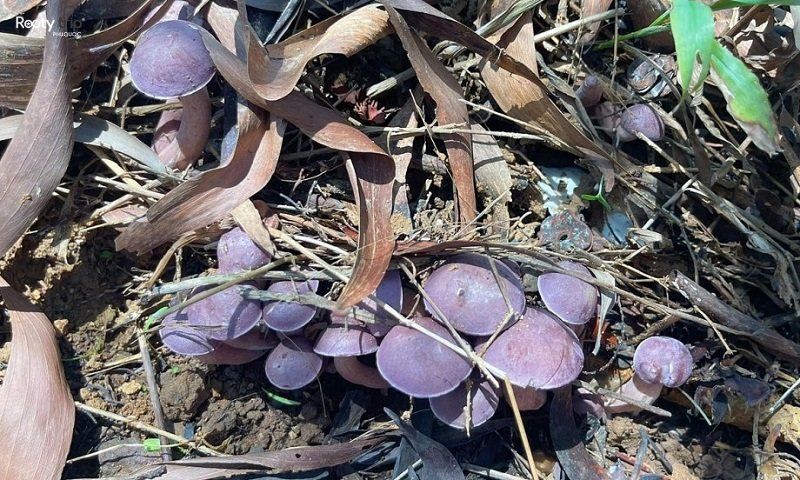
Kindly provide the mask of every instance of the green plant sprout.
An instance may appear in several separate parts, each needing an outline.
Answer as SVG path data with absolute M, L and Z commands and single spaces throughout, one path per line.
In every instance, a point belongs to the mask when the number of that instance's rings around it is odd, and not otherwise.
M 712 74 L 727 103 L 727 110 L 734 119 L 751 138 L 756 146 L 770 155 L 780 150 L 777 121 L 767 94 L 756 75 L 745 65 L 743 61 L 723 46 L 714 36 L 714 11 L 739 7 L 769 5 L 791 6 L 800 4 L 800 0 L 721 0 L 709 6 L 697 0 L 673 0 L 671 8 L 643 29 L 599 45 L 600 49 L 610 47 L 616 41 L 640 38 L 670 29 L 675 43 L 679 78 L 683 90 L 682 101 L 687 99 L 691 93 L 701 86 L 708 75 Z M 693 76 L 698 60 L 700 67 L 699 75 Z
M 262 390 L 268 399 L 273 401 L 281 405 L 288 406 L 300 406 L 301 402 L 285 398 L 262 387 Z
M 596 201 L 606 209 L 610 211 L 611 207 L 607 200 L 604 197 L 604 189 L 605 179 L 603 175 L 598 183 L 597 194 L 582 194 L 580 199 L 587 201 Z

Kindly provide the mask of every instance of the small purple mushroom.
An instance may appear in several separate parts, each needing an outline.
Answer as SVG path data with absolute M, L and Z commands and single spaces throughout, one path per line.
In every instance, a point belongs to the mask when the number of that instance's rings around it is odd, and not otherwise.
M 344 355 L 339 357 L 334 357 L 333 362 L 337 373 L 346 380 L 352 383 L 375 389 L 386 389 L 390 387 L 388 383 L 380 374 L 377 369 L 369 366 L 359 361 L 359 357 L 353 356 L 344 357 Z
M 512 388 L 518 409 L 521 411 L 534 411 L 539 409 L 546 403 L 547 397 L 546 391 L 533 388 L 524 388 L 512 385 Z
M 636 133 L 641 133 L 647 138 L 655 142 L 663 139 L 665 134 L 665 129 L 663 121 L 656 111 L 647 104 L 635 104 L 624 110 L 620 115 L 619 124 L 617 131 L 620 141 L 626 142 L 638 139 Z
M 174 141 L 159 152 L 159 157 L 170 167 L 183 169 L 196 160 L 202 153 L 209 135 L 211 113 L 209 96 L 205 87 L 215 74 L 214 64 L 205 48 L 196 26 L 184 20 L 168 20 L 157 23 L 140 36 L 130 62 L 131 78 L 136 89 L 150 97 L 158 99 L 180 98 L 183 108 L 180 125 Z
M 223 365 L 242 365 L 253 361 L 264 355 L 267 350 L 257 350 L 237 348 L 223 343 L 219 343 L 214 350 L 205 354 L 197 356 L 198 359 L 208 364 Z
M 265 323 L 272 329 L 279 332 L 291 332 L 302 328 L 312 320 L 316 314 L 317 308 L 311 305 L 282 301 L 270 301 L 264 303 L 263 316 Z M 319 280 L 297 281 L 290 280 L 274 282 L 267 288 L 268 292 L 300 295 L 316 292 L 319 285 Z
M 654 336 L 646 339 L 637 346 L 634 355 L 634 375 L 629 381 L 622 385 L 620 394 L 647 404 L 653 404 L 659 396 L 663 387 L 676 388 L 684 384 L 691 375 L 693 367 L 693 359 L 690 351 L 683 343 L 673 338 L 664 336 Z M 611 400 L 606 405 L 607 413 L 639 412 L 639 407 L 617 400 Z
M 479 426 L 489 420 L 496 412 L 499 402 L 498 394 L 488 381 L 465 381 L 454 390 L 446 394 L 429 399 L 429 404 L 434 415 L 441 421 L 450 426 L 461 429 L 467 429 L 467 383 L 471 386 L 469 393 L 471 409 L 470 414 L 470 428 Z
M 409 327 L 397 325 L 384 337 L 377 352 L 377 366 L 379 371 L 392 387 L 410 396 L 422 398 L 441 396 L 456 389 L 460 383 L 468 377 L 472 369 L 470 363 L 455 352 L 433 339 Z M 446 328 L 428 317 L 419 317 L 414 320 L 420 325 L 446 340 L 455 341 Z
M 185 309 L 189 325 L 203 332 L 204 336 L 211 339 L 226 341 L 240 337 L 252 330 L 261 320 L 262 310 L 261 303 L 256 300 L 245 299 L 239 292 L 240 286 L 234 286 L 190 305 Z
M 485 352 L 484 359 L 492 365 L 506 372 L 512 384 L 524 388 L 529 387 L 545 390 L 554 389 L 569 384 L 577 378 L 582 369 L 584 357 L 579 340 L 574 333 L 549 313 L 538 309 L 528 308 L 522 319 L 497 337 Z
M 239 227 L 236 227 L 223 234 L 220 238 L 217 245 L 217 256 L 219 264 L 219 269 L 221 273 L 237 273 L 243 271 L 256 269 L 266 264 L 271 260 L 272 256 L 267 252 L 262 249 L 250 238 L 246 232 Z
M 302 388 L 314 381 L 322 370 L 323 362 L 321 357 L 313 352 L 310 342 L 303 337 L 289 337 L 283 339 L 279 345 L 268 355 L 265 365 L 265 370 L 268 380 L 276 387 L 286 390 L 294 390 Z
M 183 355 L 196 356 L 210 353 L 220 343 L 210 339 L 205 334 L 204 330 L 199 329 L 189 325 L 186 308 L 165 317 L 162 322 L 162 327 L 159 331 L 160 336 L 163 344 L 169 348 L 172 352 Z
M 454 256 L 441 266 L 432 272 L 424 286 L 429 298 L 458 331 L 471 335 L 491 335 L 504 321 L 508 312 L 508 306 L 502 292 L 504 290 L 511 308 L 511 317 L 506 325 L 510 325 L 525 311 L 525 295 L 520 278 L 504 263 L 479 254 L 467 253 Z M 435 318 L 438 315 L 427 299 L 425 305 Z M 496 279 L 491 266 L 493 262 L 499 277 Z
M 598 301 L 598 288 L 570 275 L 559 273 L 544 273 L 538 277 L 538 289 L 544 304 L 550 311 L 567 324 L 574 325 L 584 325 L 596 316 Z M 589 269 L 579 263 L 570 261 L 562 261 L 557 264 L 565 269 L 591 276 Z
M 346 317 L 331 314 L 331 323 L 318 338 L 313 350 L 320 355 L 332 357 L 357 356 L 373 353 L 378 350 L 378 342 L 374 335 L 364 326 Z

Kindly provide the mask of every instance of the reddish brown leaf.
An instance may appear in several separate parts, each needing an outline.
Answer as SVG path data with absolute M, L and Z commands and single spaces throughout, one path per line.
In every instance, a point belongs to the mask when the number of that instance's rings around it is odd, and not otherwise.
M 462 124 L 464 129 L 469 127 L 469 117 L 466 105 L 462 102 L 463 94 L 459 84 L 442 63 L 438 61 L 422 39 L 410 29 L 404 18 L 395 10 L 390 2 L 383 2 L 391 22 L 407 53 L 423 89 L 429 94 L 436 104 L 436 114 L 439 125 Z M 477 211 L 474 184 L 474 176 L 472 154 L 472 140 L 470 134 L 453 133 L 443 135 L 458 202 L 459 221 L 465 225 L 469 223 L 475 218 Z
M 47 317 L 0 277 L 0 294 L 8 310 L 12 328 L 12 353 L 0 393 L 0 479 L 33 479 L 42 480 L 59 479 L 70 445 L 75 416 L 74 404 L 63 372 L 54 329 Z
M 497 45 L 492 44 L 465 26 L 449 17 L 421 0 L 382 0 L 402 12 L 409 25 L 439 38 L 450 40 L 462 44 L 485 58 L 483 62 L 493 70 L 502 69 L 521 77 L 529 83 L 526 92 L 514 93 L 510 92 L 489 88 L 495 99 L 508 114 L 524 121 L 536 124 L 543 130 L 550 133 L 558 143 L 558 147 L 568 151 L 575 151 L 584 155 L 599 157 L 610 160 L 606 153 L 581 133 L 562 113 L 548 96 L 548 89 L 530 68 Z M 503 100 L 509 103 L 503 107 Z
M 323 54 L 340 54 L 349 56 L 373 44 L 390 32 L 387 15 L 375 5 L 368 5 L 351 12 L 333 17 L 317 24 L 279 43 L 267 46 L 267 55 L 257 60 L 248 62 L 249 74 L 257 93 L 267 100 L 278 100 L 291 92 L 302 74 L 306 64 L 312 59 Z
M 232 210 L 258 192 L 267 184 L 275 169 L 283 138 L 285 122 L 263 112 L 251 111 L 239 125 L 239 137 L 230 162 L 192 178 L 175 188 L 149 209 L 147 217 L 130 225 L 116 240 L 117 248 L 135 251 L 147 251 L 184 233 L 207 226 L 229 214 Z
M 50 1 L 47 7 L 47 18 L 56 20 L 46 38 L 43 67 L 19 130 L 9 144 L 0 162 L 0 255 L 4 254 L 19 239 L 35 220 L 50 198 L 65 172 L 70 158 L 73 142 L 72 110 L 70 100 L 70 86 L 68 82 L 68 66 L 69 45 L 66 37 L 62 36 L 64 21 L 59 21 L 62 11 L 60 1 Z
M 612 0 L 585 0 L 581 6 L 581 18 L 585 18 L 607 11 L 612 3 Z M 585 26 L 585 30 L 578 41 L 581 44 L 591 42 L 596 36 L 601 25 L 601 22 L 592 22 Z

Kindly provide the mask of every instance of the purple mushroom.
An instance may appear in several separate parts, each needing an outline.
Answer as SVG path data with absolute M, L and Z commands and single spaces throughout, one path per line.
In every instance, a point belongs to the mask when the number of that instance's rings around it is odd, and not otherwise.
M 234 286 L 190 305 L 185 309 L 189 325 L 198 329 L 207 338 L 217 340 L 226 341 L 240 337 L 252 330 L 261 321 L 262 309 L 261 303 L 256 300 L 245 299 L 239 292 L 240 286 Z
M 522 319 L 497 337 L 487 349 L 484 358 L 490 364 L 506 372 L 512 384 L 524 388 L 529 387 L 545 390 L 554 389 L 568 384 L 577 378 L 582 369 L 584 357 L 579 340 L 574 333 L 549 313 L 538 309 L 528 308 Z
M 318 338 L 313 350 L 318 354 L 331 357 L 358 356 L 373 353 L 378 350 L 378 343 L 376 337 L 370 332 L 368 328 L 346 317 L 331 314 L 331 323 Z
M 291 332 L 302 328 L 312 320 L 316 314 L 317 308 L 311 305 L 284 301 L 270 301 L 264 303 L 263 314 L 264 321 L 268 327 L 279 332 Z M 272 283 L 267 289 L 268 292 L 300 295 L 316 292 L 319 285 L 319 280 L 298 281 L 289 280 Z
M 264 355 L 267 350 L 258 350 L 237 348 L 224 343 L 220 342 L 213 351 L 197 356 L 198 359 L 208 364 L 225 365 L 242 365 L 253 361 Z
M 165 317 L 162 322 L 162 327 L 159 331 L 160 336 L 163 344 L 168 347 L 171 351 L 183 355 L 196 356 L 210 353 L 220 343 L 210 339 L 205 335 L 204 331 L 190 325 L 188 319 L 186 308 Z
M 521 411 L 532 411 L 540 409 L 545 404 L 547 399 L 547 395 L 546 391 L 533 388 L 524 388 L 512 385 L 512 388 L 518 409 Z
M 397 325 L 384 337 L 377 352 L 377 366 L 379 371 L 392 387 L 410 396 L 424 398 L 440 396 L 455 390 L 461 382 L 468 377 L 472 369 L 470 363 L 458 354 L 439 342 L 409 327 Z M 446 328 L 427 317 L 419 317 L 415 319 L 418 324 L 446 340 L 455 341 Z
M 664 336 L 654 336 L 646 339 L 637 346 L 634 355 L 634 376 L 621 387 L 621 394 L 632 399 L 648 404 L 654 403 L 661 393 L 663 386 L 670 388 L 675 388 L 684 384 L 691 375 L 693 367 L 693 359 L 690 351 L 683 343 L 673 338 Z M 608 413 L 638 412 L 640 408 L 619 400 L 611 400 L 605 405 Z
M 469 412 L 470 428 L 479 426 L 489 420 L 496 412 L 499 402 L 497 393 L 488 381 L 471 381 L 467 380 L 461 384 L 453 391 L 443 395 L 429 399 L 429 404 L 434 415 L 440 420 L 446 424 L 456 428 L 467 429 L 467 403 L 468 394 L 467 385 L 470 385 L 469 394 L 471 410 Z
M 665 134 L 665 129 L 663 121 L 656 111 L 647 104 L 636 104 L 629 107 L 622 112 L 619 119 L 619 125 L 617 131 L 620 141 L 626 142 L 638 139 L 636 133 L 641 133 L 647 138 L 655 142 L 663 139 Z
M 270 262 L 272 256 L 267 252 L 262 249 L 250 238 L 246 232 L 239 227 L 236 227 L 223 234 L 220 238 L 217 245 L 217 256 L 219 264 L 219 269 L 221 273 L 235 273 L 247 270 L 252 270 L 260 267 Z
M 456 255 L 432 272 L 424 285 L 424 289 L 430 299 L 457 331 L 472 335 L 491 335 L 506 319 L 507 313 L 511 314 L 506 325 L 512 324 L 525 310 L 525 295 L 520 278 L 504 263 L 479 254 L 468 253 Z M 426 300 L 426 306 L 435 318 L 438 314 L 436 309 Z M 496 269 L 499 278 L 496 278 L 492 269 L 492 263 Z M 503 290 L 507 297 L 508 305 L 504 297 Z
M 333 363 L 337 373 L 346 380 L 352 383 L 375 389 L 386 389 L 390 387 L 388 383 L 380 374 L 377 369 L 369 366 L 361 362 L 357 356 L 341 356 L 333 358 Z
M 140 36 L 130 62 L 131 79 L 137 90 L 150 97 L 158 99 L 180 98 L 183 110 L 178 131 L 173 141 L 159 152 L 159 156 L 167 166 L 180 169 L 186 168 L 201 155 L 209 135 L 211 114 L 209 97 L 205 87 L 215 74 L 214 64 L 205 48 L 197 26 L 183 20 L 168 20 L 157 23 Z
M 598 301 L 598 288 L 570 275 L 559 273 L 544 273 L 538 277 L 538 289 L 543 302 L 549 311 L 566 323 L 572 325 L 584 325 L 596 316 Z M 557 264 L 565 269 L 591 276 L 589 269 L 579 263 L 570 261 L 562 261 Z
M 265 365 L 266 376 L 273 385 L 281 389 L 288 390 L 300 389 L 315 380 L 321 371 L 323 366 L 322 358 L 313 352 L 310 342 L 303 337 L 287 337 L 282 340 L 280 344 L 273 349 L 268 356 Z

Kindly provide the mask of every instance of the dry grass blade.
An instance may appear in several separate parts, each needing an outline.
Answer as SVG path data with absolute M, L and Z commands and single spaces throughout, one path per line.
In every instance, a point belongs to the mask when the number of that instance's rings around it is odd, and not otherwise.
M 54 330 L 48 318 L 0 277 L 0 293 L 8 309 L 13 333 L 13 351 L 3 385 L 0 391 L 0 479 L 28 479 L 46 480 L 59 478 L 69 449 L 75 417 L 75 409 L 62 368 Z
M 307 63 L 312 59 L 323 54 L 340 54 L 349 56 L 373 44 L 391 31 L 386 13 L 373 4 L 346 14 L 334 17 L 319 23 L 299 33 L 280 43 L 268 46 L 266 53 L 258 62 L 252 61 L 248 62 L 249 74 L 255 89 L 264 99 L 273 101 L 284 97 L 290 93 L 300 78 Z
M 253 112 L 240 125 L 239 138 L 230 162 L 190 179 L 170 192 L 150 209 L 145 220 L 133 223 L 116 239 L 117 248 L 135 251 L 146 251 L 189 231 L 204 227 L 222 218 L 265 186 L 274 172 L 282 143 L 285 123 L 263 112 Z
M 404 18 L 394 9 L 391 2 L 382 2 L 389 15 L 390 20 L 408 55 L 422 87 L 433 99 L 436 104 L 436 116 L 440 125 L 458 124 L 469 125 L 469 116 L 465 104 L 460 101 L 463 97 L 462 88 L 441 62 L 438 61 L 422 39 L 410 29 Z M 468 224 L 475 218 L 477 211 L 474 182 L 474 173 L 472 155 L 472 135 L 459 133 L 442 134 L 447 152 L 449 166 L 452 173 L 458 204 L 459 221 L 463 224 Z
M 66 36 L 62 36 L 64 21 L 61 14 L 61 2 L 49 2 L 47 8 L 47 18 L 56 20 L 46 39 L 43 67 L 20 127 L 19 134 L 14 136 L 0 161 L 0 223 L 0 254 L 5 254 L 31 225 L 44 207 L 66 171 L 72 150 L 73 142 L 72 110 L 70 100 L 70 87 L 68 75 L 69 47 Z

